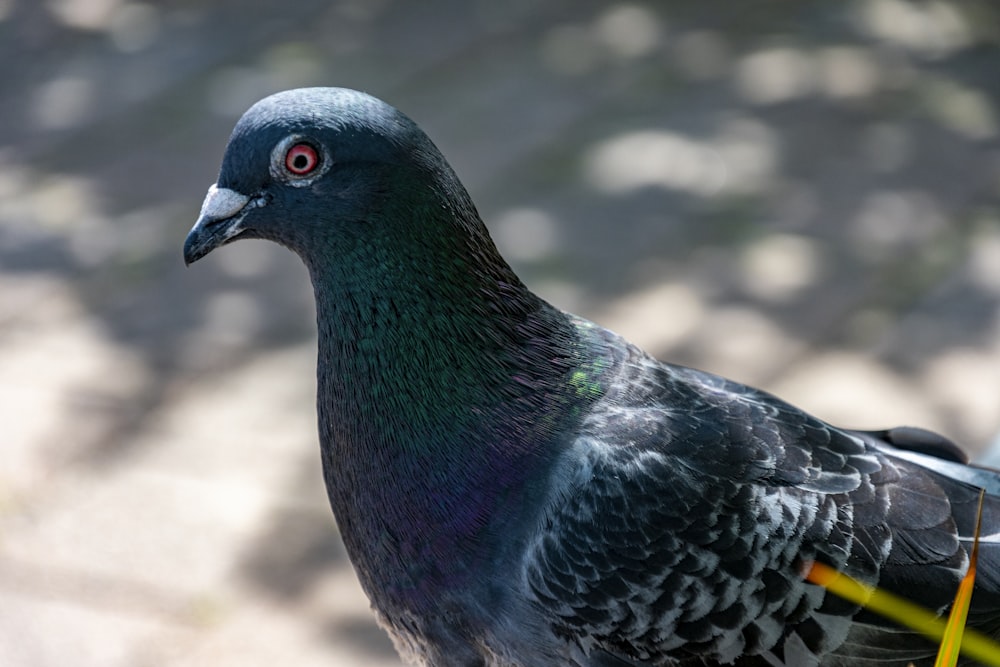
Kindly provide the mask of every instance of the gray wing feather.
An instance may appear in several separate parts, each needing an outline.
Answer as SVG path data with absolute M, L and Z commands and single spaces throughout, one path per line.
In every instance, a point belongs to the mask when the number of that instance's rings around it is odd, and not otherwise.
M 688 659 L 724 664 L 743 656 L 824 656 L 844 645 L 859 609 L 802 580 L 802 563 L 818 559 L 863 580 L 904 591 L 915 587 L 918 600 L 940 609 L 951 597 L 968 560 L 961 536 L 966 535 L 976 491 L 971 484 L 1000 486 L 997 475 L 913 451 L 900 451 L 869 433 L 838 430 L 763 392 L 690 369 L 661 364 L 633 351 L 603 400 L 589 416 L 555 476 L 555 491 L 524 565 L 526 586 L 550 619 L 553 632 L 587 649 L 646 664 Z M 877 631 L 886 622 L 862 616 L 865 626 Z M 919 649 L 907 653 L 907 659 L 920 659 Z

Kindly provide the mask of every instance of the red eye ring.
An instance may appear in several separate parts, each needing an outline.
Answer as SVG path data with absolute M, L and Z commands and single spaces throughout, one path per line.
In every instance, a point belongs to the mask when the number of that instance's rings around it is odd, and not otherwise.
M 286 153 L 284 163 L 286 170 L 291 174 L 297 176 L 304 176 L 313 172 L 320 165 L 320 157 L 318 151 L 311 145 L 307 143 L 298 143 L 291 147 Z

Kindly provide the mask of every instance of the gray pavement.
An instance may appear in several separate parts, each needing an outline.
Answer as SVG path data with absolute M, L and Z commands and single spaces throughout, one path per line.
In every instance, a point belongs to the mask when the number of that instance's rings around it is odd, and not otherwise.
M 368 90 L 405 110 L 429 132 L 466 183 L 502 249 L 528 283 L 555 303 L 624 333 L 660 356 L 761 385 L 837 424 L 873 428 L 903 423 L 935 427 L 977 453 L 1000 433 L 1000 13 L 990 1 L 680 2 L 675 3 L 379 1 L 242 3 L 231 0 L 139 4 L 122 0 L 0 1 L 0 614 L 0 666 L 398 665 L 392 646 L 375 625 L 338 540 L 320 479 L 314 419 L 314 325 L 306 274 L 289 252 L 263 243 L 234 244 L 185 271 L 179 252 L 236 119 L 249 104 L 271 91 L 302 85 L 342 85 Z

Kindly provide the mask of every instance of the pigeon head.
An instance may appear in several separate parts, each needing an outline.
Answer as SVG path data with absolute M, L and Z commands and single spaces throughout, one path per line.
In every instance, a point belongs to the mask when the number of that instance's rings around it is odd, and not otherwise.
M 401 240 L 423 239 L 416 245 L 426 246 L 432 238 L 456 237 L 455 231 L 434 227 L 447 224 L 467 227 L 460 236 L 487 237 L 467 194 L 435 146 L 413 121 L 386 103 L 361 92 L 337 88 L 312 88 L 287 91 L 267 97 L 250 108 L 236 125 L 227 147 L 218 180 L 208 191 L 197 222 L 185 240 L 184 259 L 189 265 L 220 246 L 244 238 L 261 238 L 277 242 L 297 252 L 309 266 L 318 255 L 344 257 L 360 245 L 380 244 L 401 247 Z M 432 214 L 444 208 L 453 209 L 450 215 Z
M 430 405 L 425 397 L 454 393 L 454 406 L 486 401 L 484 385 L 492 392 L 517 392 L 506 382 L 525 382 L 514 357 L 540 357 L 530 365 L 539 369 L 562 364 L 563 352 L 543 349 L 550 340 L 537 332 L 567 328 L 558 313 L 529 291 L 498 252 L 467 193 L 437 148 L 416 124 L 393 107 L 367 94 L 339 88 L 310 88 L 277 93 L 253 105 L 238 122 L 227 145 L 217 182 L 209 188 L 199 218 L 184 242 L 184 260 L 190 265 L 220 246 L 243 238 L 273 240 L 297 253 L 308 268 L 316 300 L 322 377 L 330 382 L 327 391 L 368 410 L 384 410 L 388 421 L 404 414 L 411 424 L 452 421 L 440 405 Z M 336 422 L 345 424 L 350 416 L 339 415 Z

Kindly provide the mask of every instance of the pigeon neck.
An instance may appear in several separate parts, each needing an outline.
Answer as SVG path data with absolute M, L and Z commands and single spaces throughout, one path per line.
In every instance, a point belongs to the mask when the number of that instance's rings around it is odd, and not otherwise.
M 447 249 L 445 254 L 413 271 L 397 253 L 377 256 L 373 247 L 363 262 L 340 262 L 311 268 L 316 291 L 319 328 L 319 417 L 326 482 L 344 540 L 369 594 L 395 590 L 403 597 L 418 598 L 472 576 L 478 554 L 509 530 L 497 517 L 516 521 L 515 507 L 524 506 L 534 489 L 539 491 L 557 447 L 558 433 L 565 432 L 576 390 L 570 380 L 581 361 L 576 331 L 569 318 L 529 292 L 500 258 L 488 238 L 461 249 Z

